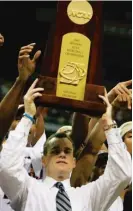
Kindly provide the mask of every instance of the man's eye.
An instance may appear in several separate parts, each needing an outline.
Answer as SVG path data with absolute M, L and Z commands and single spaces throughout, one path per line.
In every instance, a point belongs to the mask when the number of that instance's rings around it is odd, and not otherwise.
M 56 154 L 56 155 L 60 153 L 60 150 L 59 149 L 55 149 L 51 151 L 51 154 Z
M 70 154 L 71 152 L 71 150 L 67 149 L 63 152 L 66 154 Z

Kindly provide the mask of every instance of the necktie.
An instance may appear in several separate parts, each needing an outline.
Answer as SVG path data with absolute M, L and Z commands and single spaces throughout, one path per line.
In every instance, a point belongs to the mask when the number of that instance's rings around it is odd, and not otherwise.
M 55 185 L 59 190 L 56 196 L 56 210 L 59 211 L 72 211 L 71 204 L 70 205 L 70 200 L 66 192 L 65 191 L 63 184 L 61 182 L 57 182 Z

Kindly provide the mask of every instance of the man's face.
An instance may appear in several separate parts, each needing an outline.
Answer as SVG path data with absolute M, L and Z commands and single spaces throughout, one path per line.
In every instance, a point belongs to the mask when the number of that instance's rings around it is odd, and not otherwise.
M 75 166 L 75 159 L 73 156 L 73 147 L 71 141 L 67 138 L 55 138 L 55 137 L 50 140 L 47 152 L 47 156 L 46 154 L 43 158 L 43 162 L 45 166 L 46 170 L 47 177 L 48 176 L 54 177 L 54 175 L 59 176 L 65 176 L 65 178 L 68 178 L 72 170 Z
M 124 140 L 123 140 L 127 147 L 128 152 L 132 155 L 132 130 L 128 132 L 127 132 L 124 137 Z

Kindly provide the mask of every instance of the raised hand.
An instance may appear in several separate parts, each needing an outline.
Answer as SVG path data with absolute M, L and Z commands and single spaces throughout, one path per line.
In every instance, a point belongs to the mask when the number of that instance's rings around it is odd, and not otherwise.
M 127 87 L 131 85 L 132 84 L 132 80 L 128 80 L 128 81 L 118 83 L 113 89 L 113 90 L 117 96 L 119 94 L 124 94 L 131 95 L 131 93 L 129 89 Z
M 0 47 L 3 46 L 4 42 L 4 37 L 1 33 L 0 35 Z
M 128 86 L 132 85 L 132 80 L 128 80 L 128 81 L 118 83 L 112 90 L 111 88 L 111 90 L 108 94 L 108 98 L 111 103 L 114 99 L 115 99 L 117 95 L 124 95 L 122 94 L 129 96 L 130 97 L 132 95 L 131 90 L 127 88 Z
M 106 105 L 107 107 L 106 106 L 106 111 L 102 116 L 102 123 L 105 127 L 105 125 L 109 125 L 112 124 L 112 106 L 109 101 L 106 90 L 105 92 L 105 96 L 103 96 L 99 95 L 99 96 L 103 101 Z
M 36 85 L 38 81 L 38 79 L 36 79 L 31 86 L 24 97 L 24 102 L 25 112 L 30 115 L 33 116 L 36 114 L 36 107 L 34 102 L 35 98 L 42 96 L 42 94 L 40 92 L 44 90 L 44 88 L 35 88 Z
M 125 108 L 131 109 L 132 101 L 132 95 L 123 94 L 119 94 L 115 99 L 112 104 L 114 107 L 122 108 L 126 109 Z M 132 92 L 132 90 L 130 89 L 131 94 Z
M 19 78 L 24 81 L 26 81 L 29 77 L 35 70 L 36 66 L 36 62 L 39 57 L 41 53 L 41 51 L 39 50 L 35 53 L 32 59 L 30 58 L 30 54 L 32 51 L 35 45 L 35 43 L 32 43 L 26 46 L 22 47 L 21 46 L 20 52 L 19 50 L 18 63 Z

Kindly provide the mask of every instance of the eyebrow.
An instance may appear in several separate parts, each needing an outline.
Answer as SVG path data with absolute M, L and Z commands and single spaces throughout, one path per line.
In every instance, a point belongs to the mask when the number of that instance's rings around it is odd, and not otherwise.
M 61 148 L 59 146 L 55 146 L 50 149 L 52 150 Z M 64 150 L 67 150 L 72 151 L 72 148 L 68 147 L 65 147 Z

